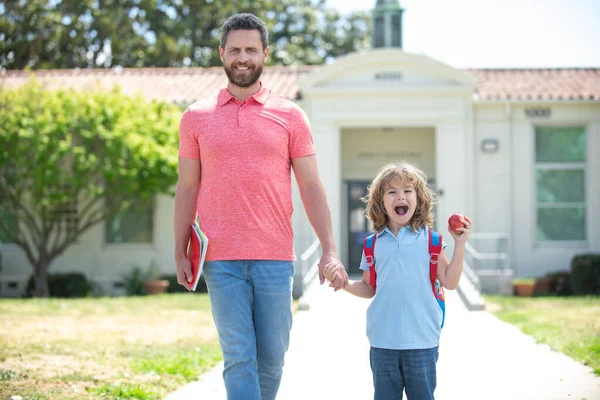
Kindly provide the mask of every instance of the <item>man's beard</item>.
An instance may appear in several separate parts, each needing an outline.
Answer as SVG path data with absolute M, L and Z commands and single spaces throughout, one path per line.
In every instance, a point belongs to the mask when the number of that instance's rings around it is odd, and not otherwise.
M 228 78 L 231 83 L 242 88 L 247 88 L 251 86 L 258 81 L 259 78 L 262 73 L 263 69 L 263 65 L 255 65 L 253 71 L 248 74 L 241 74 L 236 76 L 233 65 L 231 68 L 224 66 L 225 71 Z M 236 64 L 235 67 L 237 67 L 244 64 Z M 252 69 L 249 70 L 252 71 Z

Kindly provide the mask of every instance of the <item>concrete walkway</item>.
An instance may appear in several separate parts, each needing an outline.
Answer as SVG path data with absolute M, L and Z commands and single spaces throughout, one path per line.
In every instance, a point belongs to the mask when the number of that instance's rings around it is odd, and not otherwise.
M 437 400 L 600 400 L 600 378 L 593 375 L 592 370 L 559 353 L 552 351 L 548 346 L 536 344 L 532 338 L 484 311 L 467 311 L 457 293 L 448 291 L 446 321 L 443 329 L 438 364 L 438 386 L 435 394 Z M 303 300 L 311 308 L 307 311 L 300 311 L 295 315 L 290 344 L 278 399 L 286 400 L 305 399 L 310 400 L 333 399 L 373 399 L 373 393 L 368 354 L 369 346 L 365 332 L 365 315 L 369 302 L 342 292 L 334 293 L 331 289 L 317 284 L 308 291 Z M 225 400 L 226 396 L 222 379 L 222 363 L 202 377 L 200 381 L 189 384 L 168 396 L 165 400 L 187 400 L 198 399 Z M 339 316 L 332 315 L 333 310 L 340 310 Z M 340 343 L 344 351 L 336 350 Z

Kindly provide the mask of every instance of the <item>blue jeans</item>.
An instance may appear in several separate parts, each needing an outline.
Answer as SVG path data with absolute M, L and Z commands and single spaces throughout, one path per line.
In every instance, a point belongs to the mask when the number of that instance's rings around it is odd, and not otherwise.
M 403 389 L 406 391 L 407 400 L 433 400 L 436 383 L 436 364 L 438 357 L 438 347 L 427 349 L 403 350 L 393 350 L 370 347 L 370 360 L 375 391 L 374 400 L 402 400 Z
M 244 261 L 210 261 L 205 264 L 203 271 L 209 294 L 214 319 L 224 360 L 224 370 L 223 374 L 228 400 L 274 400 L 278 391 L 283 371 L 284 357 L 289 345 L 289 337 L 292 324 L 292 290 L 294 270 L 292 261 L 246 260 Z

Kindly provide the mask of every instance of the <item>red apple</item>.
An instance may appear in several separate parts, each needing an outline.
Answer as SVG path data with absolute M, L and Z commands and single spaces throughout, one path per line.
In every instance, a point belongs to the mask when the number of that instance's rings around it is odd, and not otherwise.
M 461 213 L 455 213 L 450 216 L 450 217 L 448 221 L 448 224 L 452 232 L 457 234 L 461 234 L 462 232 L 457 230 L 457 229 L 466 227 L 464 217 Z

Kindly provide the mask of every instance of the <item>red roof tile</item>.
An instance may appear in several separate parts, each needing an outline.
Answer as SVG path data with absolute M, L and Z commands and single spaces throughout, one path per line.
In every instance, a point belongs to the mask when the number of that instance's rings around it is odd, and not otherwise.
M 476 98 L 483 100 L 569 100 L 600 101 L 600 68 L 555 68 L 553 69 L 467 69 L 466 71 L 474 76 L 477 81 L 475 91 Z
M 189 104 L 225 86 L 227 81 L 221 66 L 210 68 L 138 68 L 46 70 L 34 71 L 35 75 L 50 88 L 64 87 L 81 88 L 91 88 L 100 86 L 111 87 L 116 84 L 120 85 L 125 93 L 140 93 L 146 97 L 181 104 Z M 600 68 L 561 68 L 559 69 L 470 69 L 464 70 L 476 78 L 474 94 L 476 100 L 519 100 L 600 101 Z M 298 82 L 300 77 L 318 68 L 309 66 L 295 67 L 265 67 L 261 80 L 273 91 L 292 100 L 301 98 Z M 27 80 L 32 72 L 18 71 L 5 71 L 0 76 L 0 81 L 5 88 L 19 86 Z
M 124 93 L 131 94 L 139 93 L 148 98 L 159 99 L 169 102 L 183 104 L 189 104 L 224 87 L 227 83 L 227 79 L 222 67 L 210 68 L 136 68 L 90 69 L 41 70 L 31 72 L 21 71 L 6 71 L 0 75 L 0 82 L 7 88 L 18 87 L 27 81 L 32 74 L 48 88 L 70 87 L 77 89 L 87 88 L 120 86 Z M 265 67 L 261 79 L 267 87 L 280 95 L 295 100 L 299 97 L 298 77 L 311 71 L 311 67 L 279 67 Z

